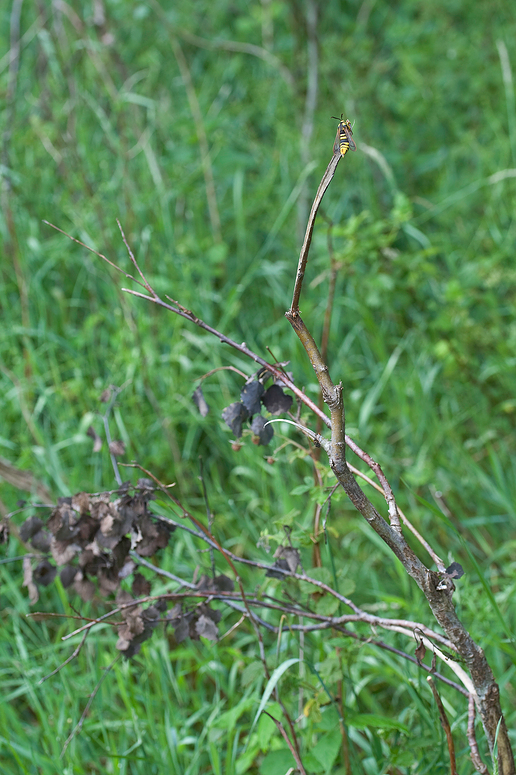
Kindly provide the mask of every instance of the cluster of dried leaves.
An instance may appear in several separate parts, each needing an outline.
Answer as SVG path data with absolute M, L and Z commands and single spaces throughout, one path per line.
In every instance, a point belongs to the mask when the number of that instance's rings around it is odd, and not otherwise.
M 255 445 L 267 445 L 272 440 L 274 433 L 272 426 L 267 424 L 267 419 L 261 413 L 262 405 L 270 415 L 279 415 L 290 411 L 293 398 L 285 393 L 280 380 L 275 380 L 266 390 L 265 383 L 273 378 L 269 371 L 262 369 L 246 381 L 240 393 L 240 401 L 232 403 L 223 410 L 222 417 L 237 439 L 243 435 L 243 423 L 249 421 Z M 192 397 L 203 417 L 210 411 L 203 394 L 202 388 L 198 387 Z
M 28 554 L 24 560 L 24 585 L 28 588 L 31 605 L 39 599 L 38 586 L 46 587 L 59 577 L 64 587 L 79 595 L 83 601 L 92 600 L 95 594 L 114 597 L 121 620 L 111 622 L 117 626 L 118 638 L 116 646 L 127 658 L 138 653 L 143 642 L 148 639 L 160 621 L 172 626 L 177 644 L 187 638 L 217 640 L 221 611 L 212 608 L 205 598 L 199 602 L 186 599 L 177 602 L 177 595 L 165 595 L 144 601 L 151 596 L 151 582 L 137 570 L 137 563 L 131 556 L 131 551 L 142 557 L 150 557 L 166 547 L 176 526 L 149 511 L 149 504 L 155 497 L 155 485 L 150 479 L 140 478 L 135 486 L 127 482 L 115 491 L 92 494 L 81 492 L 72 497 L 60 498 L 45 521 L 35 516 L 28 518 L 19 529 L 20 538 L 42 555 L 39 560 Z M 188 584 L 194 597 L 199 592 L 210 598 L 233 592 L 235 582 L 221 573 L 213 577 L 203 574 L 196 584 Z M 290 546 L 278 548 L 274 556 L 275 562 L 267 571 L 266 576 L 282 579 L 287 574 L 295 572 L 300 562 L 299 552 Z M 121 582 L 131 578 L 130 592 Z M 167 614 L 167 606 L 171 599 L 173 606 Z
M 130 606 L 131 601 L 150 594 L 152 584 L 140 573 L 135 571 L 137 564 L 130 556 L 131 549 L 141 557 L 149 557 L 166 547 L 174 528 L 151 513 L 148 503 L 155 498 L 153 481 L 140 478 L 135 488 L 127 481 L 114 493 L 108 492 L 92 495 L 82 492 L 68 498 L 60 498 L 45 523 L 35 515 L 26 520 L 20 528 L 20 537 L 37 551 L 49 556 L 34 563 L 29 556 L 24 560 L 24 585 L 28 587 L 31 604 L 39 598 L 38 586 L 48 586 L 58 575 L 64 587 L 73 589 L 84 601 L 91 600 L 96 592 L 103 596 L 115 595 L 117 604 L 123 607 L 124 623 L 120 629 L 117 647 L 128 656 L 137 653 L 140 643 L 149 637 L 166 605 L 159 601 L 145 610 L 138 605 Z M 121 582 L 132 575 L 131 592 L 120 588 Z

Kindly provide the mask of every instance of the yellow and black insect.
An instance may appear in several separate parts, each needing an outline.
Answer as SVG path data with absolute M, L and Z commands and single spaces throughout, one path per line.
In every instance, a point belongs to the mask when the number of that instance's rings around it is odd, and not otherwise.
M 337 133 L 334 145 L 334 152 L 340 151 L 341 155 L 344 156 L 348 150 L 356 151 L 357 147 L 352 137 L 352 129 L 349 119 L 344 120 L 342 113 L 340 119 L 336 117 L 331 117 L 339 121 Z

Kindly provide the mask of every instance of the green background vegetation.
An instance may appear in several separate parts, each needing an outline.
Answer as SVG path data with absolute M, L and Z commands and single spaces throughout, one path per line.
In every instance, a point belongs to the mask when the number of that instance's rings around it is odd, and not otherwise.
M 316 380 L 286 319 L 307 210 L 331 154 L 338 114 L 351 118 L 359 151 L 341 161 L 317 222 L 302 307 L 303 317 L 320 338 L 329 276 L 328 218 L 339 269 L 329 348 L 332 378 L 345 384 L 348 433 L 382 465 L 405 511 L 443 557 L 462 562 L 466 571 L 454 598 L 466 625 L 483 646 L 500 683 L 509 729 L 515 729 L 514 650 L 506 633 L 515 632 L 516 424 L 516 271 L 515 267 L 516 115 L 512 69 L 516 66 L 515 5 L 507 0 L 321 2 L 314 36 L 308 35 L 306 2 L 204 2 L 73 2 L 24 2 L 21 17 L 21 53 L 15 93 L 9 94 L 10 2 L 1 5 L 2 191 L 0 278 L 0 455 L 46 484 L 54 497 L 115 486 L 107 450 L 94 454 L 86 430 L 91 423 L 102 434 L 100 394 L 108 385 L 125 385 L 113 414 L 111 433 L 127 442 L 127 460 L 135 460 L 175 487 L 188 509 L 205 519 L 197 458 L 203 459 L 216 536 L 234 551 L 265 561 L 288 523 L 310 569 L 313 503 L 327 496 L 314 488 L 311 463 L 303 452 L 287 444 L 268 462 L 282 435 L 301 443 L 298 435 L 279 426 L 268 450 L 246 443 L 235 453 L 219 412 L 238 397 L 242 381 L 233 373 L 220 370 L 203 384 L 212 412 L 201 420 L 190 398 L 199 377 L 216 366 L 234 365 L 251 375 L 254 366 L 192 325 L 120 290 L 129 283 L 102 261 L 41 222 L 50 221 L 131 271 L 116 217 L 151 283 L 233 338 L 289 364 L 297 383 L 316 399 Z M 6 773 L 225 773 L 283 774 L 294 763 L 275 727 L 264 717 L 244 748 L 265 683 L 254 634 L 245 623 L 221 643 L 173 643 L 158 632 L 132 663 L 119 663 L 105 679 L 80 734 L 58 761 L 65 740 L 115 652 L 113 632 L 107 627 L 88 639 L 77 661 L 41 686 L 37 682 L 70 655 L 72 645 L 59 639 L 74 627 L 71 621 L 31 622 L 20 562 L 0 566 L 2 597 L 0 752 Z M 305 658 L 318 672 L 294 666 L 281 681 L 282 696 L 294 718 L 308 708 L 298 730 L 309 772 L 344 773 L 337 718 L 321 683 L 345 700 L 353 773 L 445 773 L 449 769 L 443 731 L 424 675 L 389 654 L 322 633 L 305 637 Z M 336 494 L 328 524 L 341 592 L 369 610 L 432 623 L 423 598 L 346 502 Z M 186 579 L 210 563 L 192 538 L 176 534 L 163 566 Z M 465 733 L 467 708 L 461 695 L 442 689 L 456 739 L 460 774 L 471 772 Z M 280 645 L 265 636 L 271 667 L 299 654 L 299 640 L 285 630 Z M 70 612 L 67 594 L 58 586 L 42 590 L 38 610 Z M 245 582 L 280 597 L 282 585 L 256 572 Z M 12 511 L 21 493 L 2 482 L 0 506 Z M 317 77 L 316 102 L 306 112 L 308 71 Z M 224 611 L 221 633 L 237 621 L 236 614 Z M 253 44 L 275 55 L 264 60 L 246 46 Z M 24 547 L 13 539 L 6 556 L 20 555 Z M 414 646 L 392 635 L 390 643 L 411 652 Z M 93 615 L 104 608 L 93 604 L 80 609 Z

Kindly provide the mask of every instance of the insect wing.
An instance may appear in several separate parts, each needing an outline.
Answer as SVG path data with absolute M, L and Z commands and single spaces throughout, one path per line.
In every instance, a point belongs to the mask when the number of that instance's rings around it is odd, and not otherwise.
M 335 155 L 336 154 L 340 152 L 341 136 L 340 123 L 337 129 L 337 130 L 337 131 L 333 150 Z
M 349 122 L 341 122 L 339 128 L 343 134 L 345 134 L 347 141 L 349 145 L 349 149 L 352 151 L 356 151 L 357 147 L 352 137 L 352 131 L 350 125 L 349 127 Z

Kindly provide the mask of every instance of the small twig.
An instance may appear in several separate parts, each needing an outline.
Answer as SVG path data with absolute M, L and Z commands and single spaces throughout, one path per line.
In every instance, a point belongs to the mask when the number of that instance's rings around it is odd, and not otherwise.
M 408 519 L 402 510 L 398 506 L 398 512 L 403 522 L 418 540 L 432 558 L 437 568 L 441 572 L 445 572 L 446 566 L 441 558 L 435 553 L 430 545 L 421 535 Z M 356 475 L 360 477 L 371 486 L 379 492 L 382 493 L 383 491 L 381 487 L 371 480 L 368 476 L 352 465 L 348 464 L 351 471 Z
M 303 765 L 298 752 L 294 747 L 287 734 L 281 722 L 271 715 L 271 714 L 264 710 L 263 713 L 271 718 L 275 724 L 288 746 L 296 762 L 298 768 L 302 775 L 306 775 L 306 771 Z
M 108 258 L 102 254 L 66 232 L 55 225 L 44 219 L 42 222 L 66 236 L 71 240 L 85 248 L 85 249 L 101 258 L 113 268 L 142 287 L 147 289 L 145 284 L 141 282 L 133 276 L 126 272 Z
M 131 248 L 129 245 L 119 219 L 117 217 L 116 221 L 118 226 L 121 233 L 122 238 L 128 252 L 130 259 L 140 276 L 143 282 L 144 286 L 148 291 L 148 292 L 153 293 L 152 289 L 145 277 L 140 267 L 135 258 Z
M 135 562 L 139 565 L 141 565 L 151 570 L 157 574 L 176 582 L 182 587 L 185 587 L 191 589 L 197 589 L 196 584 L 187 581 L 182 579 L 168 571 L 165 570 L 158 567 L 141 557 L 134 551 L 130 551 L 130 555 Z M 185 527 L 180 525 L 179 527 Z M 195 533 L 195 531 L 191 531 Z
M 80 652 L 88 635 L 91 630 L 86 630 L 84 633 L 80 643 L 71 655 L 60 665 L 56 669 L 46 676 L 39 680 L 39 684 L 43 684 L 42 683 L 56 674 L 65 666 L 73 660 Z
M 250 376 L 233 366 L 229 365 L 230 366 L 223 366 L 215 368 L 211 370 L 205 374 L 197 378 L 200 381 L 202 381 L 215 373 L 219 371 L 224 370 L 232 371 L 236 373 L 240 376 L 247 380 Z
M 240 344 L 228 337 L 199 318 L 191 311 L 174 301 L 170 304 L 162 300 L 151 287 L 150 296 L 131 289 L 121 288 L 122 291 L 151 302 L 163 308 L 188 320 L 214 336 L 246 357 L 260 365 L 268 371 L 277 379 L 281 380 L 287 389 L 295 395 L 299 402 L 303 404 L 318 417 L 326 426 L 331 427 L 330 420 L 319 406 L 313 401 L 287 377 L 283 369 L 266 361 L 247 347 L 244 343 Z M 347 446 L 375 473 L 381 486 L 389 511 L 391 520 L 396 513 L 396 504 L 392 490 L 379 464 L 375 461 L 346 434 L 345 441 Z M 116 265 L 105 256 L 51 223 L 44 221 L 45 223 L 101 258 L 118 271 L 142 287 L 146 287 L 143 283 Z
M 480 756 L 476 739 L 475 730 L 475 721 L 476 709 L 474 696 L 470 694 L 468 700 L 468 716 L 467 735 L 471 753 L 471 758 L 477 772 L 481 775 L 489 775 L 489 771 L 487 767 L 483 762 Z
M 310 213 L 303 243 L 300 253 L 294 288 L 293 297 L 290 309 L 290 315 L 296 317 L 299 313 L 299 303 L 306 266 L 316 217 L 318 210 L 324 195 L 334 176 L 338 163 L 342 157 L 339 150 L 334 153 L 323 176 L 315 197 Z
M 440 718 L 441 724 L 445 732 L 450 760 L 450 771 L 451 775 L 457 775 L 455 752 L 453 739 L 449 721 L 446 714 L 445 709 L 434 682 L 431 676 L 427 676 L 427 681 L 430 686 L 436 702 Z
M 245 621 L 247 617 L 246 613 L 244 613 L 240 618 L 237 623 L 236 623 L 223 635 L 218 638 L 219 642 L 230 635 L 233 631 L 234 631 Z

